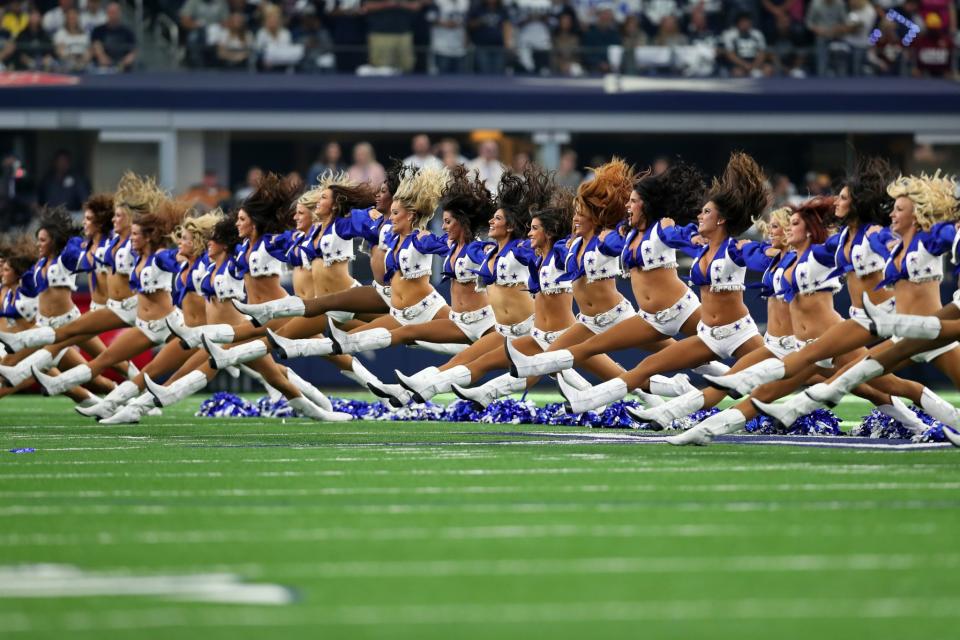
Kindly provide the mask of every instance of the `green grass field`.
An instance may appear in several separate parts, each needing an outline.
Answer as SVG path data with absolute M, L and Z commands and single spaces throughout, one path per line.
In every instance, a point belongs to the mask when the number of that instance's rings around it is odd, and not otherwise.
M 219 420 L 193 418 L 200 397 L 133 426 L 102 427 L 73 413 L 67 401 L 33 396 L 0 401 L 0 523 L 0 634 L 27 638 L 614 638 L 956 638 L 960 615 L 960 451 L 951 448 L 926 451 L 873 451 L 737 444 L 682 449 L 660 444 L 576 441 L 562 437 L 592 432 L 573 428 L 472 424 L 370 422 L 323 424 L 300 420 Z M 852 402 L 840 408 L 842 419 L 856 421 L 866 406 Z M 7 453 L 30 446 L 36 453 Z

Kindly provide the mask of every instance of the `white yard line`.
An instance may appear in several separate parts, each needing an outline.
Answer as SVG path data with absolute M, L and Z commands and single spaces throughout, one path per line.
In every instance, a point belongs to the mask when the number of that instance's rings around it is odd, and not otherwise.
M 377 542 L 427 540 L 483 540 L 567 538 L 618 539 L 677 537 L 681 538 L 748 537 L 757 535 L 757 526 L 691 523 L 666 525 L 603 525 L 557 524 L 543 525 L 507 524 L 484 526 L 440 527 L 359 527 L 287 528 L 276 531 L 256 531 L 237 529 L 166 530 L 121 532 L 107 531 L 84 533 L 35 532 L 31 533 L 0 533 L 0 547 L 37 547 L 139 545 L 183 545 L 221 543 L 258 544 L 335 541 L 368 541 Z M 823 525 L 796 528 L 784 527 L 776 529 L 775 535 L 809 537 L 829 528 Z M 911 524 L 905 529 L 915 533 L 936 531 L 937 525 Z M 849 527 L 836 528 L 838 533 L 848 531 Z

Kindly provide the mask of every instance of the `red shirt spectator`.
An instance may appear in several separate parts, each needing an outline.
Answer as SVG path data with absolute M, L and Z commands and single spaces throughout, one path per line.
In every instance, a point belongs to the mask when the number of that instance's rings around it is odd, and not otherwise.
M 931 13 L 926 16 L 927 29 L 918 36 L 913 45 L 917 74 L 930 77 L 944 77 L 950 75 L 953 44 L 949 34 L 944 30 L 939 15 L 935 13 Z

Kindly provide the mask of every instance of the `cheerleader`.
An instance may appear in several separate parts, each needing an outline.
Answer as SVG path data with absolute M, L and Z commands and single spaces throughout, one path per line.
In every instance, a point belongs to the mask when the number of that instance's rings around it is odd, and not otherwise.
M 387 172 L 386 179 L 375 193 L 374 208 L 368 212 L 372 225 L 362 227 L 364 243 L 368 248 L 373 279 L 369 287 L 352 287 L 342 291 L 325 294 L 315 298 L 304 298 L 302 313 L 296 304 L 281 306 L 269 303 L 256 305 L 247 303 L 237 305 L 242 312 L 250 317 L 255 325 L 262 326 L 274 318 L 301 315 L 307 318 L 318 317 L 330 311 L 345 311 L 357 313 L 382 315 L 389 312 L 390 285 L 384 282 L 386 256 L 388 252 L 387 239 L 392 229 L 389 219 L 394 194 L 404 174 L 412 177 L 416 173 L 415 169 L 403 165 L 402 161 L 396 161 Z
M 130 236 L 133 214 L 154 210 L 166 197 L 152 179 L 142 178 L 128 171 L 122 178 L 114 198 L 113 232 L 101 255 L 95 250 L 94 267 L 106 275 L 107 298 L 106 309 L 91 310 L 52 332 L 45 327 L 19 333 L 11 351 L 52 344 L 47 350 L 51 354 L 56 354 L 64 347 L 82 342 L 101 333 L 134 325 L 136 318 L 136 306 L 138 298 L 130 289 L 130 277 L 134 261 Z M 10 369 L 0 368 L 0 374 L 13 384 L 26 380 L 31 376 L 30 366 L 35 363 L 46 365 L 49 359 L 41 353 L 35 352 Z
M 531 167 L 522 175 L 504 174 L 499 183 L 496 208 L 488 226 L 489 245 L 477 271 L 477 287 L 485 291 L 493 310 L 496 333 L 488 333 L 440 367 L 429 367 L 411 376 L 396 372 L 400 385 L 369 385 L 374 393 L 389 400 L 395 406 L 402 406 L 412 399 L 422 402 L 439 393 L 450 390 L 452 384 L 469 385 L 471 374 L 466 364 L 489 351 L 500 348 L 503 335 L 519 337 L 530 334 L 534 323 L 534 304 L 528 290 L 531 267 L 536 264 L 536 256 L 525 237 L 529 226 L 529 210 L 543 208 L 550 202 L 551 186 L 548 176 L 539 168 Z M 388 275 L 397 267 L 403 269 L 412 263 L 424 270 L 424 278 L 429 272 L 429 265 L 424 265 L 419 258 L 406 259 L 400 235 L 406 223 L 397 203 L 400 199 L 399 190 L 394 200 L 393 243 L 400 248 L 399 257 L 392 250 L 387 259 Z M 446 242 L 437 245 L 437 252 L 447 252 Z M 392 276 L 395 288 L 400 274 Z M 394 297 L 397 291 L 392 287 Z
M 569 238 L 573 216 L 573 192 L 558 188 L 549 207 L 532 212 L 528 237 L 538 260 L 531 271 L 530 290 L 534 295 L 534 325 L 529 335 L 516 338 L 515 347 L 526 354 L 545 351 L 570 327 L 577 322 L 572 310 L 573 296 L 573 285 L 570 280 L 564 278 Z M 455 383 L 451 388 L 455 395 L 484 408 L 500 397 L 526 390 L 527 379 L 514 377 L 508 372 L 472 389 Z M 472 380 L 478 380 L 491 371 L 509 368 L 509 362 L 502 344 L 467 363 Z
M 570 350 L 576 361 L 595 355 L 640 346 L 656 352 L 673 341 L 667 340 L 677 334 L 694 335 L 700 316 L 700 300 L 677 275 L 676 248 L 689 251 L 689 239 L 695 231 L 695 225 L 676 226 L 673 219 L 665 216 L 670 214 L 682 221 L 692 217 L 703 200 L 704 186 L 702 174 L 692 166 L 680 161 L 656 176 L 649 170 L 639 177 L 629 190 L 629 199 L 626 206 L 628 217 L 626 239 L 607 234 L 608 245 L 616 243 L 622 246 L 620 257 L 622 266 L 628 270 L 624 275 L 630 278 L 632 291 L 639 308 L 638 314 L 626 316 L 621 322 L 607 325 L 605 331 L 581 335 L 582 340 L 564 338 L 565 343 L 552 345 L 551 352 L 573 346 Z M 693 389 L 684 374 L 670 382 L 661 376 L 652 377 L 650 384 L 652 392 L 672 395 Z M 603 215 L 611 216 L 612 209 Z
M 352 183 L 342 175 L 326 174 L 315 192 L 308 192 L 305 207 L 313 200 L 319 221 L 315 223 L 293 254 L 295 263 L 311 265 L 313 293 L 321 295 L 362 286 L 349 273 L 349 264 L 354 258 L 353 240 L 379 224 L 369 215 L 373 207 L 366 206 L 375 198 L 368 185 Z M 304 300 L 295 295 L 255 305 L 259 308 L 269 307 L 280 315 L 280 319 L 270 321 L 278 337 L 303 338 L 321 333 L 329 318 L 352 328 L 362 323 L 355 320 L 353 312 L 329 311 L 324 317 L 288 319 L 282 316 L 303 314 Z M 268 354 L 269 348 L 267 339 L 256 340 L 230 348 L 222 348 L 215 344 L 224 340 L 210 337 L 204 344 L 211 357 L 211 366 L 222 368 L 253 360 Z M 377 379 L 357 360 L 349 357 L 332 355 L 318 351 L 315 355 L 329 355 L 329 359 L 349 378 L 363 384 Z M 233 335 L 235 340 L 254 336 L 235 326 Z M 241 311 L 248 307 L 244 304 L 234 302 Z M 261 324 L 254 318 L 254 326 Z
M 844 321 L 833 307 L 833 295 L 842 288 L 835 263 L 839 234 L 829 238 L 825 223 L 834 212 L 834 198 L 817 196 L 791 211 L 785 241 L 792 249 L 780 260 L 771 280 L 777 283 L 775 291 L 787 305 L 785 322 L 777 323 L 777 308 L 773 307 L 770 317 L 775 326 L 792 331 L 789 342 L 805 344 L 813 341 L 831 327 Z M 668 427 L 673 420 L 705 407 L 713 407 L 727 395 L 723 389 L 709 388 L 688 393 L 663 405 L 643 411 L 630 411 L 634 416 L 642 419 L 648 416 L 661 425 Z M 926 426 L 900 400 L 868 387 L 858 389 L 858 394 L 875 403 L 882 412 L 916 430 L 922 430 Z M 765 336 L 765 346 L 739 360 L 733 370 L 739 370 L 770 357 L 785 357 L 797 349 L 784 349 L 778 353 L 769 347 L 773 341 Z M 849 353 L 838 359 L 840 366 L 857 358 L 862 353 Z M 833 362 L 823 362 L 818 367 L 833 369 Z M 819 375 L 821 368 L 811 374 Z
M 737 153 L 732 156 L 721 180 L 715 180 L 699 215 L 696 233 L 706 244 L 700 246 L 691 271 L 691 281 L 700 287 L 702 299 L 701 316 L 696 335 L 678 342 L 647 358 L 633 369 L 597 386 L 581 390 L 563 382 L 562 376 L 558 377 L 562 392 L 575 414 L 624 398 L 630 389 L 639 388 L 648 391 L 650 377 L 654 374 L 706 364 L 714 359 L 738 358 L 761 346 L 763 341 L 743 301 L 744 279 L 747 266 L 746 258 L 735 236 L 747 229 L 766 207 L 767 197 L 764 174 L 754 160 L 745 154 Z M 571 366 L 574 360 L 572 349 L 554 351 L 530 357 L 513 350 L 508 351 L 513 367 L 519 376 L 551 373 Z M 690 235 L 688 251 L 693 249 L 694 238 Z
M 495 319 L 485 291 L 477 290 L 477 275 L 486 251 L 493 243 L 475 239 L 482 225 L 487 222 L 493 213 L 493 201 L 483 182 L 478 178 L 470 176 L 461 164 L 453 170 L 441 197 L 439 208 L 442 212 L 444 234 L 448 249 L 443 262 L 442 273 L 444 279 L 450 280 L 450 312 L 447 318 L 435 319 L 425 323 L 408 325 L 394 329 L 362 327 L 347 333 L 330 324 L 332 348 L 335 353 L 353 353 L 380 349 L 399 344 L 411 344 L 421 339 L 444 344 L 473 343 L 492 330 Z
M 886 261 L 878 278 L 877 288 L 893 285 L 899 308 L 930 313 L 940 308 L 939 283 L 943 273 L 942 256 L 953 244 L 955 229 L 953 223 L 936 223 L 956 216 L 955 182 L 937 177 L 901 177 L 889 184 L 886 191 L 894 201 L 890 230 L 901 238 Z M 781 405 L 772 404 L 773 400 L 800 386 L 805 380 L 798 374 L 775 389 L 765 384 L 732 408 L 712 416 L 675 440 L 674 444 L 707 444 L 715 435 L 734 432 L 760 411 L 787 425 L 818 407 L 837 402 L 848 392 L 866 379 L 873 378 L 872 386 L 887 392 L 891 376 L 876 377 L 883 372 L 883 366 L 870 357 L 832 378 L 831 384 L 817 384 Z M 891 382 L 934 417 L 954 418 L 955 411 L 944 411 L 944 401 L 926 387 L 894 378 Z M 956 350 L 957 342 L 914 357 L 920 362 L 931 362 L 949 375 L 960 371 L 956 363 L 960 353 Z M 864 312 L 863 324 L 852 320 L 836 325 L 821 338 L 794 355 L 810 357 L 805 351 L 818 349 L 820 343 L 836 337 L 843 354 L 851 351 L 852 337 L 843 342 L 835 334 L 837 327 L 856 323 L 865 334 L 864 344 L 871 342 L 869 316 Z M 752 368 L 759 368 L 770 361 L 765 361 Z
M 166 241 L 176 225 L 184 218 L 189 206 L 183 202 L 165 200 L 152 211 L 138 213 L 133 220 L 130 237 L 132 249 L 136 257 L 134 267 L 130 275 L 130 289 L 137 292 L 137 316 L 134 327 L 123 331 L 102 354 L 90 361 L 67 370 L 57 376 L 45 375 L 37 363 L 31 367 L 34 376 L 47 395 L 56 395 L 73 386 L 85 384 L 100 374 L 104 369 L 134 356 L 156 345 L 162 345 L 170 335 L 167 322 L 182 324 L 182 312 L 174 304 L 171 294 L 174 276 L 180 270 L 176 260 L 177 249 L 166 249 Z
M 289 223 L 293 186 L 271 173 L 262 179 L 256 191 L 245 200 L 234 223 L 243 242 L 235 253 L 230 276 L 237 280 L 242 279 L 247 299 L 255 303 L 280 299 L 287 295 L 278 282 L 284 267 L 283 259 L 290 247 L 290 234 L 283 234 Z M 155 383 L 148 374 L 144 376 L 144 384 L 158 406 L 169 406 L 203 389 L 216 374 L 206 354 L 199 351 L 171 376 L 166 386 Z M 249 366 L 286 397 L 290 405 L 301 415 L 316 420 L 343 421 L 353 418 L 348 414 L 330 411 L 317 405 L 301 393 L 285 372 L 270 357 L 260 357 L 250 362 Z M 209 332 L 232 331 L 232 325 L 222 322 L 204 326 L 202 340 L 209 350 Z M 181 323 L 171 320 L 167 328 L 178 327 Z M 220 265 L 217 270 L 231 268 Z
M 218 211 L 206 214 L 188 217 L 175 229 L 173 236 L 177 244 L 175 259 L 179 264 L 179 268 L 172 281 L 172 302 L 181 311 L 184 324 L 188 326 L 203 324 L 205 320 L 204 302 L 199 293 L 198 288 L 207 267 L 208 259 L 205 252 L 207 238 L 211 235 L 215 224 L 222 219 L 222 213 Z M 107 418 L 139 394 L 143 386 L 143 375 L 141 373 L 119 385 L 100 402 L 92 407 L 76 409 L 82 415 Z M 144 370 L 153 375 L 175 370 L 188 360 L 191 351 L 182 347 L 176 339 L 165 343 Z M 149 405 L 136 405 L 147 409 L 152 407 L 152 401 Z M 116 421 L 104 420 L 105 423 L 117 423 Z

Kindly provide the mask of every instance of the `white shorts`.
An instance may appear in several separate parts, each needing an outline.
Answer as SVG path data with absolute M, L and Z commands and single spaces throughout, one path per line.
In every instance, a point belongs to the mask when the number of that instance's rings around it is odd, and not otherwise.
M 39 327 L 48 327 L 57 329 L 79 318 L 81 314 L 78 308 L 75 306 L 71 309 L 62 315 L 50 317 L 42 315 L 38 311 L 36 318 L 36 325 Z
M 167 322 L 169 320 L 170 324 L 183 325 L 183 317 L 181 309 L 175 309 L 170 314 L 159 319 L 149 321 L 138 318 L 135 321 L 136 328 L 155 344 L 160 345 L 164 344 L 171 335 Z
M 495 319 L 492 306 L 489 305 L 477 310 L 459 313 L 451 311 L 449 317 L 468 338 L 473 343 L 495 326 Z
M 384 285 L 377 282 L 374 280 L 372 284 L 378 294 L 385 303 L 389 306 L 391 305 L 391 287 L 388 285 Z
M 722 326 L 712 327 L 705 325 L 702 321 L 698 323 L 698 336 L 711 351 L 721 359 L 727 359 L 733 357 L 736 350 L 754 336 L 760 336 L 756 326 L 751 317 L 747 315 L 739 320 Z
M 774 336 L 766 332 L 763 337 L 765 348 L 773 354 L 777 358 L 782 360 L 788 355 L 798 350 L 798 343 L 794 335 L 780 336 Z
M 347 322 L 355 318 L 355 313 L 353 312 L 338 310 L 326 312 L 327 317 L 340 324 Z M 363 286 L 358 281 L 354 280 L 350 288 L 355 288 Z
M 910 357 L 911 360 L 918 363 L 929 363 L 960 345 L 957 341 L 953 341 L 953 342 L 938 348 L 928 351 L 918 353 Z M 900 342 L 903 338 L 895 336 L 890 339 L 895 343 Z
M 848 311 L 850 319 L 855 321 L 866 330 L 869 331 L 870 329 L 871 320 L 864 309 L 851 306 Z M 891 298 L 877 306 L 885 312 L 888 313 L 895 313 L 895 298 Z
M 391 316 L 404 326 L 411 325 L 422 324 L 433 320 L 436 315 L 447 303 L 435 290 L 418 303 L 402 309 L 391 307 L 390 312 Z
M 92 300 L 89 304 L 89 311 L 96 311 L 102 309 L 106 309 L 107 307 L 106 303 L 98 303 Z
M 660 333 L 671 338 L 679 333 L 682 326 L 701 305 L 700 301 L 690 289 L 675 303 L 671 307 L 652 313 L 647 312 L 642 309 L 638 309 L 637 314 Z
M 495 328 L 497 332 L 505 337 L 514 339 L 532 334 L 535 316 L 532 315 L 528 318 L 518 323 L 508 325 L 496 323 Z
M 138 304 L 138 297 L 134 295 L 122 300 L 108 299 L 106 304 L 107 308 L 120 318 L 126 324 L 130 326 L 134 326 L 137 319 L 136 312 Z
M 621 299 L 619 303 L 612 308 L 602 313 L 597 314 L 593 316 L 588 316 L 581 313 L 576 314 L 578 322 L 582 324 L 596 334 L 602 333 L 623 321 L 635 316 L 636 313 L 630 302 L 625 299 Z
M 555 331 L 544 331 L 534 327 L 529 334 L 540 347 L 543 351 L 547 351 L 551 345 L 555 342 L 558 337 L 564 333 L 566 329 Z

